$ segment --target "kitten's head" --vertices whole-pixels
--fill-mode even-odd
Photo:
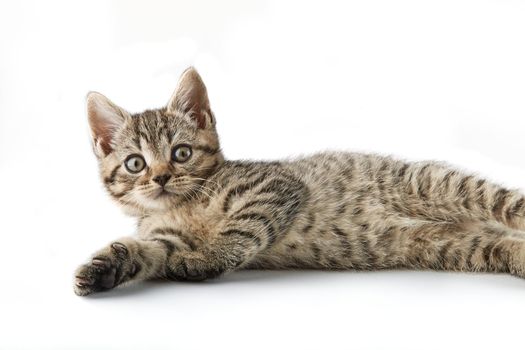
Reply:
[[[112,197],[123,206],[127,212],[138,215],[153,211],[165,210],[176,206],[204,191],[202,184],[224,161],[215,127],[215,120],[210,108],[205,85],[195,69],[189,68],[182,74],[178,86],[166,107],[154,110],[147,110],[138,114],[131,114],[117,106],[101,94],[94,92],[89,93],[87,99],[88,118],[93,138],[93,147],[99,161],[100,170],[105,186]]]

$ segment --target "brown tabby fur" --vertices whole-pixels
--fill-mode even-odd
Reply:
[[[464,174],[443,164],[432,162],[410,163],[376,155],[351,153],[323,153],[291,161],[265,162],[225,161],[219,143],[204,84],[195,70],[191,67],[182,76],[178,88],[166,107],[131,115],[98,93],[88,94],[88,115],[103,181],[111,197],[130,214],[138,217],[138,235],[121,238],[96,253],[88,263],[77,268],[74,289],[79,296],[113,288],[128,281],[161,278],[177,280],[202,280],[243,268],[283,269],[294,268],[330,269],[381,269],[404,268],[508,273],[525,277],[525,198],[523,194],[500,187],[474,175]],[[130,154],[142,154],[147,166],[137,174],[128,173],[123,163]],[[189,161],[179,163],[171,160],[172,148],[185,143],[193,150]],[[163,187],[152,179],[164,175],[169,179]]]

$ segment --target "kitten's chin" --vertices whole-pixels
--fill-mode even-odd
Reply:
[[[163,212],[174,208],[187,201],[188,197],[179,193],[175,193],[169,190],[160,190],[153,193],[146,194],[140,193],[133,193],[133,199],[129,205],[123,205],[123,209],[128,215],[135,216],[141,216],[145,214]]]
[[[172,204],[173,200],[173,195],[168,193],[164,194],[160,194],[157,196],[150,198],[146,198],[142,200],[142,204],[148,209],[154,211],[160,211],[168,209]]]
[[[174,207],[181,201],[180,196],[172,192],[164,190],[162,190],[150,196],[140,196],[138,202],[143,206],[146,211],[154,211],[152,212],[164,211]]]

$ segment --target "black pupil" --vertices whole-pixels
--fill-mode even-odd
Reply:
[[[138,173],[144,169],[146,165],[145,161],[141,156],[135,155],[131,155],[126,159],[124,164],[127,170],[132,173]]]
[[[189,151],[187,147],[180,147],[182,148],[178,148],[176,152],[176,158],[178,158],[180,160],[185,160],[189,155]]]

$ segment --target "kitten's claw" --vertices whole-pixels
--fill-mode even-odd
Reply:
[[[75,283],[77,287],[83,287],[91,285],[91,283],[88,279],[78,276],[76,276]]]
[[[106,259],[102,258],[93,258],[92,260],[92,264],[96,266],[107,267],[110,263]]]
[[[110,246],[120,255],[125,256],[128,254],[128,250],[127,248],[124,244],[117,242],[115,243],[114,243]]]

